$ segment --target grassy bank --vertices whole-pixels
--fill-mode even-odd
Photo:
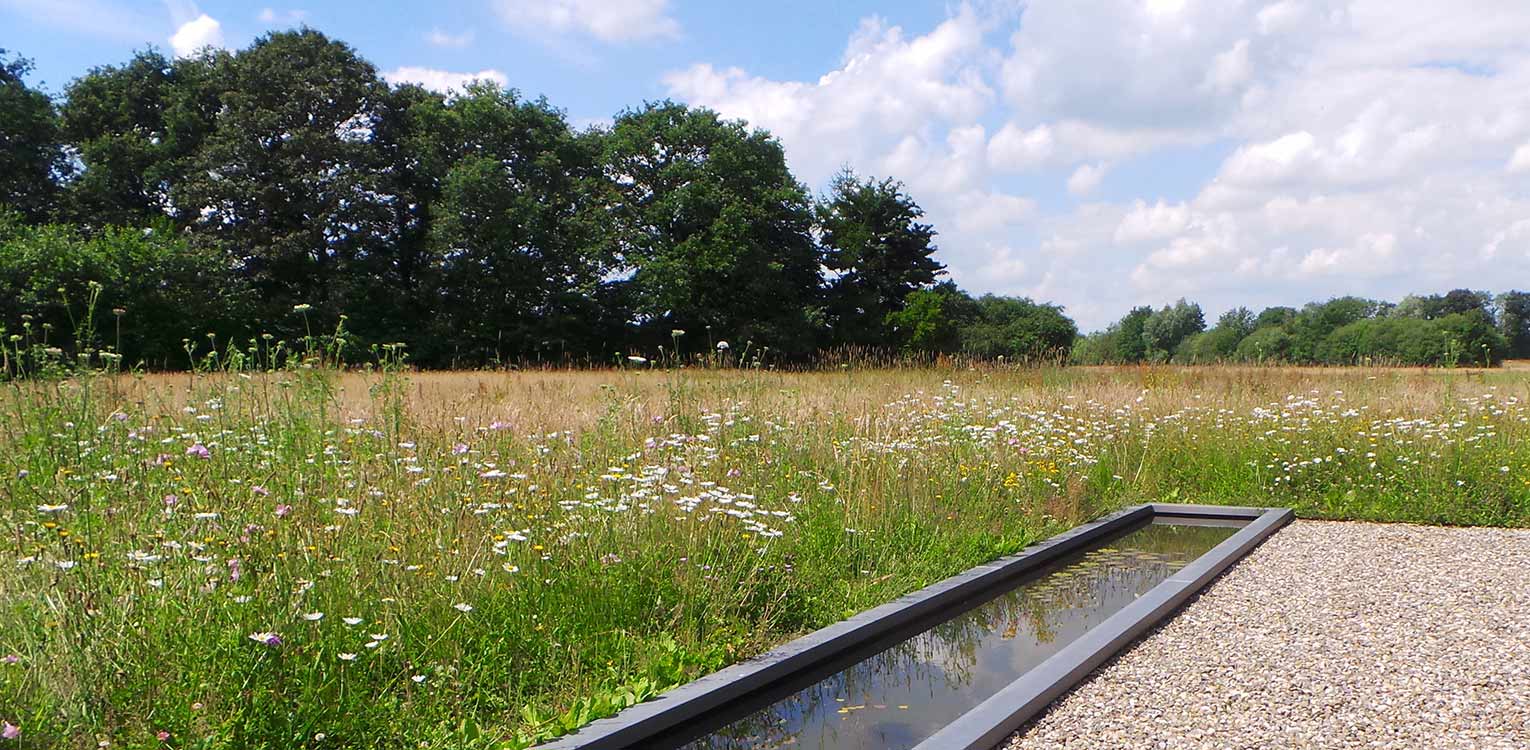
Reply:
[[[519,747],[1125,504],[1154,500],[1294,506],[1303,517],[1530,526],[1530,372],[1225,368],[1030,369],[880,370],[793,374],[760,372],[394,373],[283,372],[92,378],[0,385],[0,718],[21,728],[11,747],[122,747]]]

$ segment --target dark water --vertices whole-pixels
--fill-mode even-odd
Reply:
[[[780,747],[808,750],[873,750],[911,748],[1021,676],[1236,531],[1239,524],[1173,519],[1174,523],[1157,521],[1137,527],[1044,567],[1016,587],[964,613],[893,643],[799,690],[753,711],[697,738],[708,727],[693,727],[659,745],[690,750],[761,750]]]

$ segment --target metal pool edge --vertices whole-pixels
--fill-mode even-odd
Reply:
[[[609,717],[589,723],[575,732],[537,746],[533,750],[621,750],[638,744],[748,694],[767,687],[909,623],[959,603],[1128,526],[1148,520],[1174,506],[1136,505],[1031,545],[1020,552],[975,567],[894,600],[798,638],[761,655],[704,676]]]
[[[1295,517],[1292,509],[1237,508],[1212,506],[1155,504],[1148,506],[1156,518],[1255,518],[1246,526],[1191,563],[1021,677],[917,745],[913,750],[991,750],[1111,657],[1160,622],[1222,572]]]

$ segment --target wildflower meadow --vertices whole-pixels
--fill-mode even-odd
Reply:
[[[81,370],[0,384],[0,748],[528,747],[705,673],[1126,504],[1155,501],[1294,506],[1302,517],[1472,525],[1530,525],[1530,370],[1199,368],[859,368],[799,373],[630,363],[628,370],[412,373],[395,354],[364,368],[245,362],[164,375]]]

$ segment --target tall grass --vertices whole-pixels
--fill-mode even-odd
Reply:
[[[0,659],[0,719],[19,727],[26,747],[525,747],[699,675],[1123,505],[1154,500],[1295,506],[1304,517],[1502,525],[1530,525],[1530,373],[1238,368],[1008,369],[866,369],[786,374],[759,369],[409,374],[397,349],[378,350],[368,370],[339,371],[315,341],[293,356],[263,357],[256,352],[188,353],[200,369],[184,375],[127,375],[74,368],[0,387]]]

